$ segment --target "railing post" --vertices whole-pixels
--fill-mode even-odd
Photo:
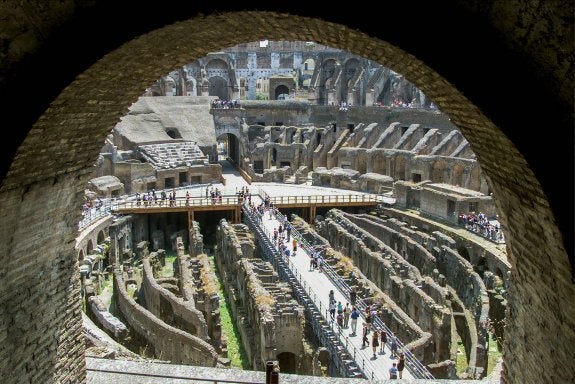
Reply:
[[[279,372],[275,370],[271,372],[271,377],[270,384],[279,384]]]
[[[266,364],[266,384],[270,384],[271,382],[271,375],[274,369],[274,365],[273,361],[267,361]]]

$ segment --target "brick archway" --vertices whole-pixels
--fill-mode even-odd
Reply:
[[[507,229],[509,257],[513,268],[503,380],[510,382],[526,382],[552,372],[571,376],[574,371],[572,355],[567,351],[575,338],[574,290],[569,260],[546,195],[528,162],[509,138],[513,127],[506,126],[505,134],[473,103],[444,78],[415,57],[396,46],[347,26],[317,19],[275,12],[243,11],[195,17],[153,31],[112,50],[84,71],[57,96],[32,127],[11,163],[0,192],[0,204],[3,217],[2,264],[6,271],[20,271],[3,279],[4,292],[18,292],[24,289],[23,277],[27,277],[28,298],[3,295],[2,307],[19,308],[4,322],[10,331],[2,346],[2,367],[14,372],[14,380],[33,377],[49,380],[82,382],[85,374],[83,356],[76,346],[82,339],[79,300],[78,262],[72,245],[80,212],[73,209],[61,216],[63,207],[80,207],[84,188],[105,137],[146,87],[171,70],[219,49],[245,42],[258,40],[265,35],[268,39],[315,41],[321,44],[344,49],[384,65],[404,75],[427,95],[461,130],[475,152],[496,197],[501,221]],[[44,314],[35,324],[16,323],[15,318],[26,317],[37,311]],[[49,351],[28,368],[21,362],[31,360],[35,349]],[[57,277],[48,282],[35,280],[37,268]],[[25,333],[31,345],[23,345],[17,337]],[[37,306],[25,305],[26,299],[39,301]],[[21,221],[22,217],[33,218],[32,223]],[[492,117],[507,122],[495,112]]]

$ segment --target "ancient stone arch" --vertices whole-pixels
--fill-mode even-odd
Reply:
[[[444,160],[440,159],[432,163],[431,167],[430,176],[432,182],[437,183],[443,183],[444,181],[444,177],[446,166],[446,164]]]
[[[451,183],[452,185],[456,185],[461,187],[465,187],[465,182],[464,175],[465,167],[463,164],[459,163],[455,163],[452,167],[451,174]]]
[[[473,190],[480,191],[481,187],[481,171],[480,166],[477,164],[470,169],[467,188]]]
[[[86,254],[91,254],[94,248],[94,245],[92,239],[89,239],[87,243],[86,250]]]
[[[259,39],[262,34],[274,39],[298,39],[346,49],[404,74],[458,126],[470,143],[496,197],[501,221],[508,230],[508,254],[512,269],[503,382],[532,382],[553,372],[561,378],[573,377],[575,370],[570,348],[575,338],[575,291],[572,276],[572,185],[556,178],[548,171],[561,160],[572,167],[572,136],[573,72],[573,49],[572,6],[557,1],[544,8],[528,1],[506,2],[493,0],[476,9],[472,2],[456,1],[445,6],[394,2],[390,13],[409,12],[421,28],[405,29],[390,19],[382,24],[362,10],[345,9],[326,20],[303,17],[297,3],[281,5],[294,14],[260,11],[222,12],[227,6],[219,4],[218,13],[211,16],[209,5],[182,5],[177,12],[160,14],[140,3],[139,11],[145,14],[126,22],[121,4],[113,3],[114,8],[78,9],[66,2],[67,13],[46,4],[44,13],[50,15],[30,24],[26,9],[13,0],[12,23],[21,27],[8,30],[6,40],[17,43],[24,36],[33,44],[20,44],[21,50],[2,48],[7,57],[2,63],[2,108],[20,117],[11,128],[17,135],[6,138],[0,203],[4,228],[2,238],[3,292],[22,292],[25,284],[30,296],[2,294],[1,307],[13,309],[1,324],[14,324],[1,344],[2,369],[11,372],[7,384],[27,380],[69,382],[84,382],[86,373],[83,353],[76,346],[82,342],[77,263],[73,246],[80,209],[82,193],[105,137],[146,87],[171,70],[221,48]],[[455,53],[420,37],[426,27],[434,30],[435,40],[452,36],[454,30],[466,39]],[[51,81],[42,91],[25,80],[34,67],[54,64]],[[540,96],[532,101],[485,89],[484,83],[498,83],[515,92],[527,91],[524,79],[530,78],[529,89]],[[523,128],[545,125],[555,127],[553,138],[540,135],[534,145]],[[78,46],[65,62],[58,53],[69,52],[71,31],[86,37],[85,48]],[[91,41],[89,32],[102,23],[104,17],[117,28],[100,29]],[[49,281],[34,279],[39,268],[58,277]],[[480,59],[506,56],[493,70]],[[471,77],[459,75],[468,64],[477,66]],[[541,156],[541,150],[557,155],[553,160]],[[35,318],[34,322],[15,322],[18,317]],[[22,217],[36,218],[33,227]],[[39,349],[47,352],[39,357],[33,353]],[[535,28],[535,23],[544,23],[547,28]],[[524,18],[516,18],[518,5]],[[65,207],[71,214],[60,214]]]

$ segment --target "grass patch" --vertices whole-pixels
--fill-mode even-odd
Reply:
[[[497,341],[493,334],[490,333],[488,339],[488,356],[487,375],[491,374],[496,364],[501,357],[503,352],[498,349]],[[466,358],[465,349],[460,338],[458,341],[458,351],[456,365],[456,370],[458,375],[464,373],[468,367],[468,363]]]
[[[458,338],[457,344],[458,346],[458,352],[456,356],[456,371],[458,375],[465,373],[467,368],[468,368],[468,363],[464,345],[461,339],[462,338]]]
[[[493,370],[496,364],[502,356],[502,351],[500,351],[498,345],[496,337],[491,333],[489,334],[488,349],[488,361],[487,374],[490,374]]]
[[[216,283],[220,298],[220,316],[222,332],[227,341],[228,356],[232,368],[238,368],[247,370],[251,370],[252,368],[249,363],[249,361],[241,340],[241,336],[232,315],[227,296],[224,292],[219,280],[220,278],[219,272],[215,264],[213,256],[209,257],[211,267],[215,272],[218,279],[217,279]],[[226,298],[223,301],[222,298]]]
[[[175,255],[170,255],[166,254],[165,259],[165,264],[162,268],[157,277],[159,278],[164,277],[172,277],[174,273],[174,263],[176,260],[177,256]]]

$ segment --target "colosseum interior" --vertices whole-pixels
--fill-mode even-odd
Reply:
[[[481,6],[469,1],[454,1],[446,18],[444,6],[390,4],[389,15],[406,13],[418,27],[407,28],[397,19],[384,24],[364,9],[339,10],[329,16],[299,9],[297,4],[236,9],[232,6],[186,5],[169,15],[139,3],[141,18],[125,23],[131,2],[111,8],[105,2],[45,4],[6,2],[2,7],[11,20],[0,23],[6,36],[0,86],[6,115],[17,116],[5,145],[0,199],[4,218],[0,355],[3,383],[99,383],[104,370],[121,376],[122,362],[157,362],[141,372],[159,377],[216,377],[245,382],[263,382],[267,363],[273,360],[284,382],[339,382],[337,377],[363,377],[345,353],[335,362],[303,293],[293,288],[283,264],[266,262],[265,242],[253,227],[258,214],[229,210],[85,217],[82,207],[159,192],[199,188],[200,197],[215,185],[225,185],[223,162],[231,164],[250,185],[285,184],[286,188],[327,187],[384,196],[394,201],[367,208],[298,208],[285,212],[299,240],[322,248],[327,266],[345,287],[353,287],[436,379],[513,383],[573,381],[574,302],[573,245],[573,16],[570,2],[553,1],[543,8],[526,1],[511,3],[493,0]],[[478,242],[465,232],[462,213],[480,212],[500,222]],[[236,341],[226,328],[222,302],[226,301],[243,354],[243,370],[238,370],[230,353]],[[88,39],[70,55],[71,34],[83,36],[106,16],[110,29]],[[469,39],[455,51],[451,46],[454,32]],[[433,41],[422,39],[423,30],[435,30]],[[221,106],[216,100],[237,100],[239,105]],[[507,57],[495,66],[489,57]],[[550,169],[568,169],[560,178]],[[269,45],[254,47],[265,35]],[[50,69],[39,79],[30,73]],[[496,341],[494,362],[489,341]]]

